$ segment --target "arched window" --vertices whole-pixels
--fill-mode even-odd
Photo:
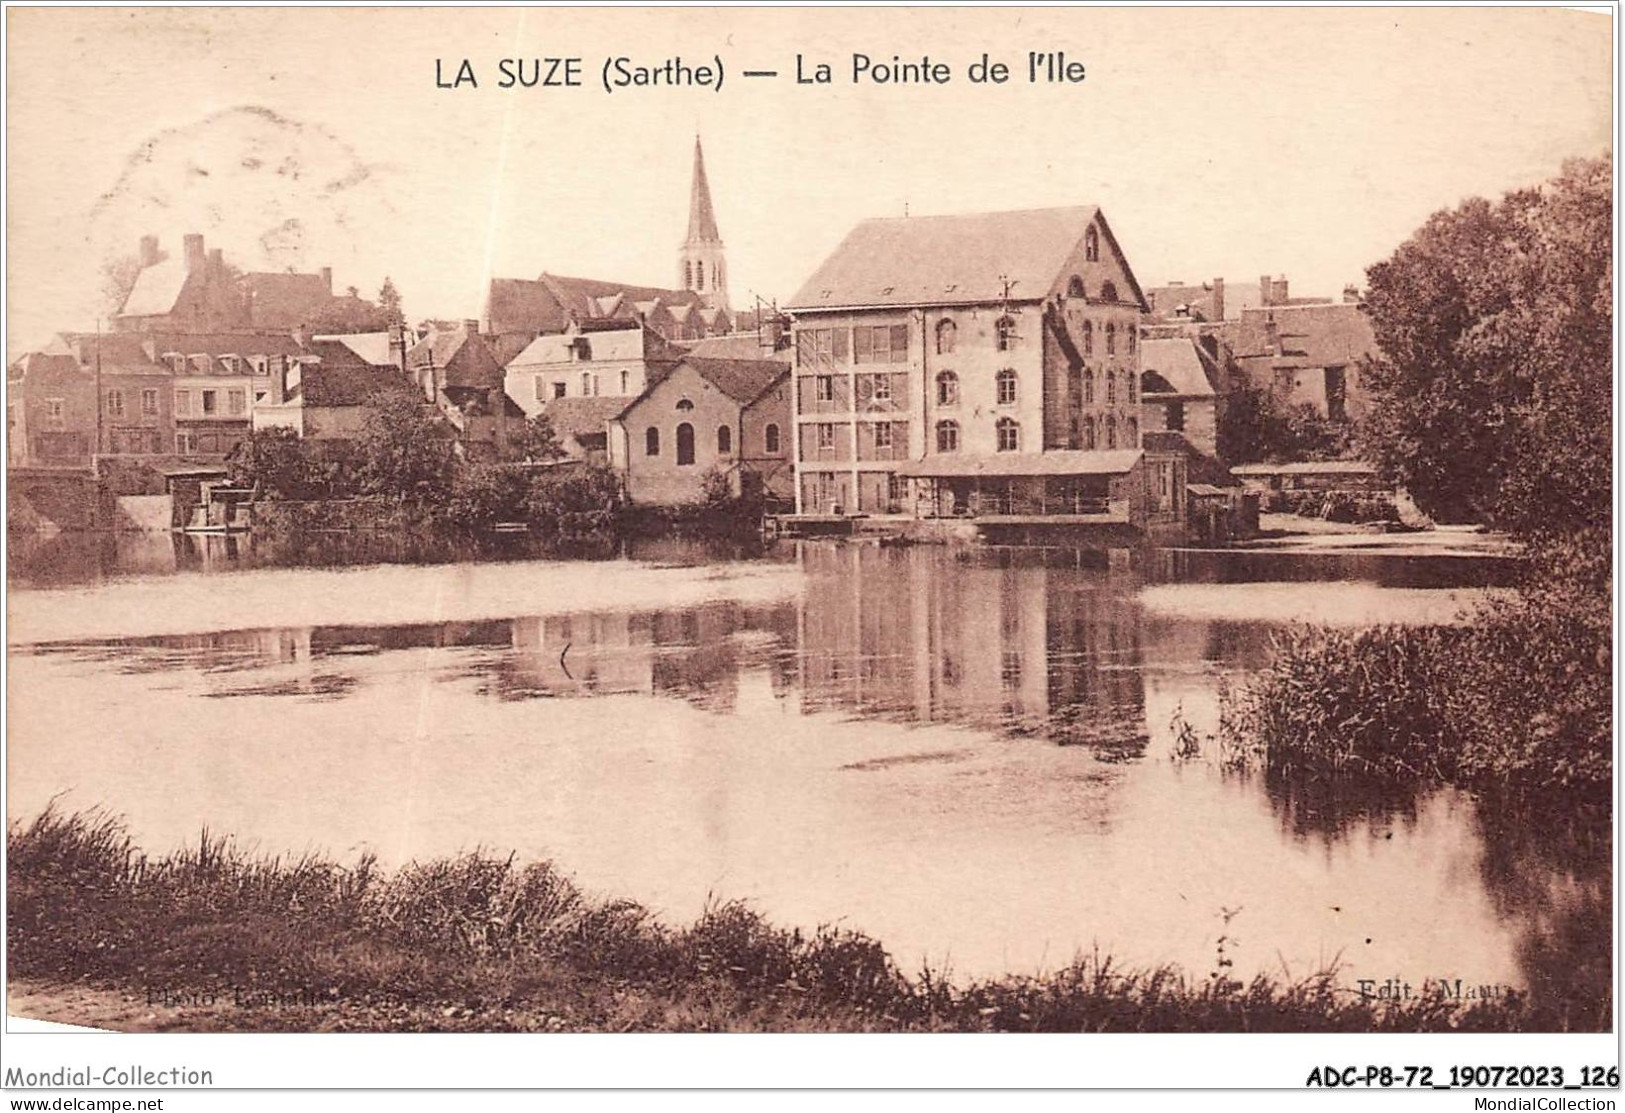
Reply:
[[[1086,294],[1084,283],[1080,276],[1072,275],[1069,281],[1066,295],[1070,298],[1084,298]]]
[[[777,454],[780,450],[780,433],[779,426],[775,423],[769,423],[764,429],[764,441],[765,451],[769,454]]]
[[[646,456],[653,457],[660,455],[660,433],[658,427],[651,427],[646,428],[645,443]]]
[[[1106,393],[1106,404],[1111,405],[1116,403],[1116,374],[1109,370],[1105,373]]]
[[[959,381],[956,373],[950,370],[945,370],[938,373],[936,377],[937,395],[937,406],[952,406],[957,404],[959,400]]]
[[[679,412],[689,412],[693,410],[694,406],[693,402],[687,398],[681,398],[675,405],[675,409]]]
[[[959,427],[956,421],[949,420],[937,422],[936,429],[936,444],[938,453],[954,453],[958,451],[959,443]]]
[[[1017,375],[1013,369],[1006,368],[999,371],[996,376],[996,400],[999,405],[1010,405],[1016,403],[1017,391]]]
[[[1083,419],[1082,436],[1082,447],[1086,450],[1093,450],[1096,446],[1095,419],[1091,416],[1087,416]]]
[[[684,288],[689,289],[693,287],[693,267],[692,262],[685,261],[684,266]]]
[[[1097,229],[1091,225],[1085,234],[1085,257],[1087,261],[1099,261],[1099,238]]]
[[[1132,448],[1138,447],[1138,423],[1135,417],[1129,416],[1125,422],[1125,447]]]
[[[1015,321],[1009,316],[998,318],[995,324],[996,348],[1001,351],[1012,349],[1016,342]]]
[[[1105,428],[1106,449],[1115,449],[1117,446],[1117,431],[1115,419],[1114,415],[1107,415],[1104,420]]]
[[[1085,355],[1093,355],[1093,326],[1091,321],[1085,320],[1082,327],[1083,347],[1083,351]]]
[[[949,354],[955,351],[957,336],[957,325],[951,320],[944,319],[936,325],[936,353],[941,354]]]
[[[1137,330],[1133,327],[1129,327],[1125,329],[1126,351],[1131,354],[1135,352],[1136,346]]]
[[[727,425],[720,425],[717,430],[717,450],[720,455],[732,454],[732,436],[731,427]]]
[[[1116,328],[1114,323],[1108,322],[1105,328],[1105,334],[1106,350],[1107,354],[1114,354],[1116,350]]]
[[[1136,399],[1136,378],[1132,371],[1126,371],[1124,374],[1125,390],[1127,396],[1126,400],[1131,404],[1135,403]]]
[[[997,451],[1004,452],[1013,452],[1019,450],[1020,435],[1020,428],[1017,422],[1010,418],[1006,417],[999,419],[996,424],[997,444]]]
[[[703,291],[705,287],[704,266],[703,261],[695,266],[695,282],[694,289],[697,291]]]
[[[695,461],[695,453],[694,430],[691,424],[685,422],[678,425],[676,432],[676,461],[679,466],[693,465]]]
[[[1078,418],[1074,416],[1069,421],[1069,428],[1068,447],[1071,449],[1077,449],[1081,447],[1081,436],[1080,423]]]
[[[1084,393],[1084,401],[1088,404],[1093,404],[1095,397],[1095,373],[1093,368],[1085,368],[1083,377]]]
[[[1101,299],[1106,302],[1113,303],[1118,302],[1118,294],[1115,285],[1109,280],[1103,283],[1101,290]]]

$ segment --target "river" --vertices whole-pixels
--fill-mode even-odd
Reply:
[[[1609,984],[1611,875],[1607,816],[1532,816],[1443,789],[1337,796],[1223,770],[1212,752],[1176,755],[1176,721],[1205,736],[1217,723],[1220,689],[1266,661],[1272,636],[1292,622],[1454,622],[1484,589],[1509,582],[1510,565],[1494,558],[1260,552],[1012,550],[801,542],[724,555],[675,542],[541,559],[521,543],[480,554],[356,551],[330,545],[300,550],[168,537],[61,541],[13,555],[9,597],[10,817],[28,817],[59,794],[64,808],[101,805],[124,816],[137,844],[158,852],[195,839],[203,826],[265,852],[376,853],[387,865],[479,847],[557,861],[589,891],[635,899],[675,923],[692,919],[709,900],[744,898],[781,926],[837,924],[875,935],[909,972],[926,963],[959,979],[1049,970],[1095,948],[1127,966],[1175,964],[1199,978],[1216,969],[1221,935],[1233,974],[1304,975],[1333,964],[1347,984],[1459,979],[1597,1006]]]

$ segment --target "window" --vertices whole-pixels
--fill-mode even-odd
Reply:
[[[1115,354],[1116,348],[1116,327],[1114,323],[1108,322],[1105,327],[1105,341],[1107,354]]]
[[[690,423],[685,422],[678,425],[676,432],[676,463],[680,466],[694,465],[695,460],[694,428]]]
[[[1125,335],[1126,351],[1131,354],[1135,351],[1136,347],[1137,329],[1133,327],[1129,327],[1125,329]]]
[[[1084,283],[1080,276],[1072,275],[1069,281],[1066,295],[1070,298],[1086,298],[1086,293]]]
[[[949,354],[955,351],[957,336],[957,326],[953,321],[944,319],[936,325],[936,354]]]
[[[996,424],[997,446],[997,451],[1004,452],[1019,451],[1020,432],[1018,423],[1009,417],[999,419]]]
[[[552,385],[552,394],[553,398],[565,398],[567,391],[567,385],[565,381],[561,380],[557,380]]]
[[[122,391],[117,389],[107,390],[106,401],[107,412],[110,416],[119,417],[124,416],[124,399]]]
[[[50,398],[45,400],[45,416],[52,421],[63,421],[65,413],[65,403],[63,398]]]
[[[732,436],[731,427],[727,425],[720,425],[717,430],[717,450],[720,455],[732,454]]]
[[[1105,438],[1106,442],[1105,446],[1108,450],[1117,448],[1117,431],[1115,417],[1108,414],[1104,420],[1105,426]]]
[[[194,438],[192,433],[188,431],[178,431],[175,435],[175,450],[178,455],[190,455],[196,451]]]
[[[685,261],[684,266],[684,289],[693,288],[693,267],[692,262]]]
[[[209,374],[212,369],[212,361],[210,356],[205,353],[191,355],[187,361],[198,374]]]
[[[1117,291],[1114,284],[1109,280],[1103,283],[1101,290],[1101,299],[1106,302],[1111,303],[1115,303],[1119,300]]]
[[[660,453],[660,435],[658,427],[647,427],[645,437],[645,454],[649,457],[657,457]]]
[[[1016,402],[1017,388],[1017,377],[1014,369],[1006,368],[999,371],[996,376],[996,400],[998,405],[1011,405]]]
[[[172,352],[164,354],[163,360],[168,366],[172,374],[181,374],[185,373],[186,365],[185,357],[178,353]]]
[[[1081,447],[1081,432],[1079,418],[1073,417],[1069,420],[1068,437],[1068,447],[1071,449],[1077,449]]]
[[[1092,224],[1085,233],[1085,255],[1086,261],[1099,261],[1099,236],[1096,228]]]
[[[143,389],[141,393],[141,413],[146,416],[155,416],[159,413],[157,389]]]
[[[776,454],[780,452],[780,433],[779,426],[775,423],[769,423],[764,429],[764,443],[765,451],[769,454]]]
[[[1180,401],[1172,401],[1165,404],[1165,428],[1171,431],[1183,431],[1185,427],[1185,418],[1184,403]]]
[[[956,373],[950,370],[944,370],[936,375],[937,401],[937,406],[950,406],[957,405],[959,398],[959,381]]]
[[[705,288],[704,267],[704,263],[699,263],[694,268],[694,289],[702,292]]]
[[[1095,421],[1092,416],[1086,416],[1082,423],[1082,447],[1086,450],[1093,450],[1096,446]]]
[[[815,396],[817,401],[821,403],[834,402],[834,376],[820,375],[815,378]]]
[[[1108,370],[1105,375],[1106,391],[1106,404],[1111,405],[1116,404],[1116,376],[1112,371]]]
[[[821,423],[816,426],[817,445],[820,450],[833,450],[835,446],[835,425],[827,423]]]
[[[619,393],[624,396],[629,393],[629,372],[623,369],[619,374]]]
[[[1124,372],[1124,377],[1126,396],[1126,400],[1132,405],[1136,400],[1136,379],[1132,370]]]
[[[592,392],[591,386],[592,376],[588,373],[584,372],[581,376],[581,396],[590,396]]]
[[[938,453],[954,453],[958,451],[959,445],[959,427],[956,421],[947,420],[938,422],[936,426],[936,444]]]
[[[545,380],[541,377],[537,375],[534,379],[534,395],[537,401],[544,401],[547,397],[547,390]]]
[[[675,406],[676,411],[685,413],[690,412],[694,409],[694,405],[692,401],[686,397],[678,400]]]
[[[893,444],[893,425],[887,421],[873,426],[874,441],[876,449],[890,449]]]
[[[1006,316],[998,319],[995,323],[995,332],[996,348],[1001,351],[1010,350],[1015,347],[1017,339],[1015,328],[1015,322],[1013,318]]]
[[[853,329],[853,363],[902,363],[908,360],[908,325],[882,325],[878,326],[858,326]]]
[[[240,389],[232,389],[227,391],[228,413],[233,416],[242,416],[246,410],[246,403],[245,392]]]
[[[1093,404],[1095,399],[1095,373],[1093,368],[1085,368],[1083,376],[1084,400],[1086,404]]]
[[[907,501],[908,495],[908,480],[904,477],[893,473],[888,476],[888,495],[892,511],[896,509]]]
[[[187,416],[191,414],[191,391],[177,389],[174,393],[174,411],[177,416]]]
[[[797,332],[797,346],[798,360],[803,366],[826,365],[832,362],[846,362],[848,355],[848,330],[844,328],[834,329],[802,329]]]
[[[269,357],[261,355],[250,357],[250,363],[253,374],[261,376],[269,375],[270,369],[270,364]]]
[[[1131,416],[1125,419],[1125,447],[1132,448],[1138,447],[1138,423],[1135,417]]]
[[[1093,355],[1093,326],[1091,321],[1085,320],[1082,327],[1083,345],[1083,351],[1085,355]]]

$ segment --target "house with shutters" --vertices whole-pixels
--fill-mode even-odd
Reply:
[[[1184,512],[1184,459],[1176,453],[1146,453],[1141,444],[1139,323],[1149,308],[1126,258],[1099,208],[1084,206],[1011,212],[866,220],[854,228],[786,306],[795,319],[793,410],[797,508],[801,515],[896,515],[975,518],[983,524],[1040,522],[1177,528]]]

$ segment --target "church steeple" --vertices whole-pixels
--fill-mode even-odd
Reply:
[[[728,310],[727,281],[723,243],[718,230],[707,177],[700,137],[696,135],[694,153],[690,208],[687,235],[680,250],[679,265],[680,287],[698,292],[708,307]]]

